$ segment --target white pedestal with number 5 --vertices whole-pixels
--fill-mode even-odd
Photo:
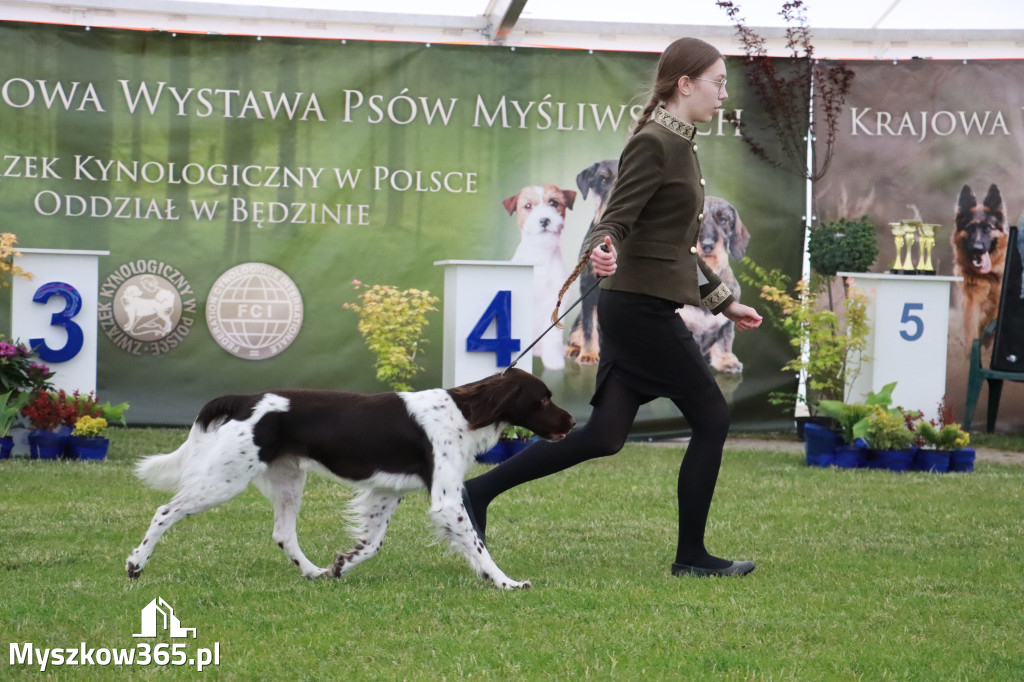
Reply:
[[[52,380],[55,388],[86,393],[96,390],[98,310],[98,256],[110,255],[108,251],[86,251],[19,248],[21,255],[16,264],[33,275],[31,281],[15,277],[12,286],[12,337],[33,347],[43,363],[56,372]]]
[[[951,283],[962,279],[957,277],[905,275],[877,273],[849,273],[839,272],[838,276],[849,276],[855,280],[855,286],[864,291],[875,289],[868,307],[869,335],[866,353],[870,357],[862,365],[860,373],[852,383],[849,399],[854,402],[862,401],[870,392],[879,390],[888,383],[897,382],[892,405],[923,412],[926,420],[938,417],[938,406],[946,391],[946,371],[949,312]]]
[[[506,368],[532,341],[533,266],[496,261],[445,260],[434,263],[445,268],[444,295],[443,387],[448,388],[482,379]],[[527,353],[517,364],[518,368],[532,372],[532,353]]]

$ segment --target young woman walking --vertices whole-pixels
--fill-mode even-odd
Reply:
[[[745,575],[754,569],[754,562],[727,560],[711,555],[705,547],[705,528],[730,423],[729,408],[695,340],[675,310],[684,305],[700,305],[731,319],[739,330],[757,328],[763,319],[753,308],[739,303],[697,254],[696,244],[701,226],[705,186],[698,160],[694,123],[712,121],[727,96],[725,60],[716,48],[700,39],[682,38],[669,45],[659,59],[652,95],[620,157],[619,174],[603,218],[592,232],[589,255],[583,258],[565,288],[591,260],[596,274],[603,277],[597,315],[601,331],[601,355],[589,421],[559,442],[538,442],[485,474],[466,482],[463,500],[483,539],[489,503],[503,491],[594,458],[616,454],[624,445],[640,405],[661,396],[673,401],[693,430],[678,476],[679,528],[677,550],[672,569],[674,575]]]

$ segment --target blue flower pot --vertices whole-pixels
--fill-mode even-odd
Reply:
[[[914,461],[914,469],[921,471],[943,473],[949,471],[950,461],[950,451],[923,449],[919,449],[916,454]]]
[[[835,456],[835,466],[842,468],[861,468],[865,466],[868,458],[868,450],[854,445],[844,444],[836,449]]]
[[[974,448],[965,448],[957,450],[950,451],[950,458],[949,471],[954,472],[973,472],[976,455]]]
[[[33,459],[56,460],[63,456],[67,437],[65,434],[42,430],[35,430],[29,433],[28,439],[30,447],[30,457]]]
[[[536,436],[530,440],[525,441],[521,440],[499,440],[497,444],[489,450],[483,453],[476,455],[476,461],[487,464],[498,464],[510,458],[527,447],[534,442],[541,439]]]
[[[101,461],[106,459],[107,454],[109,447],[109,439],[102,437],[70,436],[68,442],[74,459],[86,461]]]
[[[805,459],[808,466],[816,466],[825,467],[835,465],[836,450],[842,443],[841,435],[824,426],[813,423],[807,423],[804,427]]]
[[[876,450],[875,468],[879,468],[901,472],[910,470],[914,460],[915,452],[912,450]]]
[[[12,437],[8,436],[0,437],[0,460],[9,459],[14,446],[14,441]]]

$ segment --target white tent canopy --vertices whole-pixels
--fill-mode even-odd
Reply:
[[[673,38],[688,34],[705,38],[730,55],[742,52],[726,13],[711,0],[649,0],[643,3],[599,2],[592,0],[375,0],[369,12],[365,0],[90,0],[59,2],[52,0],[0,0],[0,19],[156,30],[318,38],[559,47],[601,50],[659,51]],[[806,0],[807,18],[813,34],[818,57],[883,59],[934,58],[1024,58],[1024,2],[1017,0],[861,0],[854,4],[829,0]],[[772,54],[785,55],[784,22],[778,14],[783,0],[736,0],[745,22],[769,39]]]

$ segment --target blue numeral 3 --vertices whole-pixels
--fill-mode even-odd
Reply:
[[[54,295],[62,296],[65,301],[65,308],[51,316],[51,326],[63,327],[67,335],[67,341],[61,349],[52,349],[47,346],[43,338],[34,338],[29,340],[30,345],[35,349],[41,359],[47,362],[59,363],[69,361],[77,355],[83,347],[84,337],[82,328],[72,320],[81,311],[82,301],[80,293],[71,285],[61,282],[50,282],[40,287],[33,297],[33,301],[44,304]]]

